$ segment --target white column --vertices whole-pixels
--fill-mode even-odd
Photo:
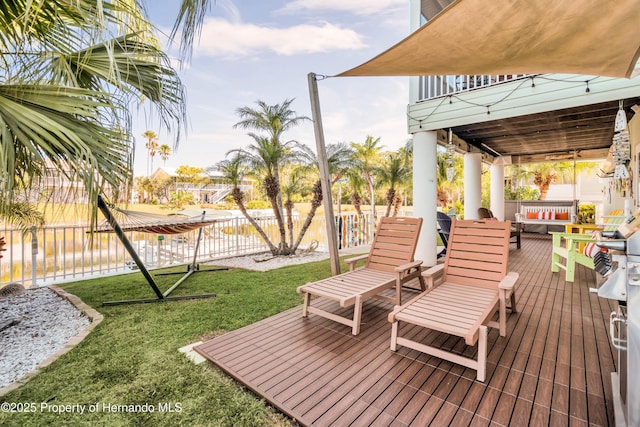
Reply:
[[[464,153],[464,219],[478,219],[478,210],[481,206],[481,175],[482,171],[481,164],[481,153]]]
[[[505,219],[504,216],[504,165],[495,163],[491,166],[490,173],[490,208],[496,218],[502,221]]]
[[[437,133],[432,131],[414,133],[413,140],[413,191],[414,217],[423,217],[423,223],[414,259],[423,261],[423,266],[429,267],[436,264],[437,256],[437,224],[436,219],[437,201],[437,178],[436,174],[437,156]]]

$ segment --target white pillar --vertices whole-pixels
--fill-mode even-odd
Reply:
[[[414,133],[413,140],[413,191],[414,217],[423,217],[423,222],[420,236],[416,250],[415,259],[423,261],[423,266],[431,267],[437,263],[437,224],[436,220],[437,202],[437,178],[436,174],[437,158],[437,133],[432,131]]]
[[[478,210],[481,206],[481,176],[482,172],[481,161],[482,158],[480,153],[464,153],[464,219],[478,219]]]
[[[505,219],[504,216],[504,165],[502,164],[495,163],[491,166],[490,173],[490,208],[496,218],[502,221]]]

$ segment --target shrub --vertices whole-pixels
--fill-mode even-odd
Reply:
[[[595,224],[595,205],[591,203],[586,203],[584,204],[580,204],[578,208],[578,223],[585,224]]]

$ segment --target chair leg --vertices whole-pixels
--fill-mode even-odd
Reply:
[[[354,309],[354,315],[352,329],[352,333],[353,335],[357,335],[359,333],[362,313],[362,302],[361,297],[362,296],[358,295],[355,302]]]
[[[310,294],[307,292],[305,292],[304,295],[303,308],[302,317],[304,318],[308,317],[308,307],[310,303]]]
[[[487,347],[487,326],[483,325],[479,327],[478,349],[477,372],[477,380],[483,382],[485,381],[486,371]]]
[[[506,291],[500,289],[499,306],[498,323],[500,336],[505,337],[506,335],[506,297],[507,299]]]
[[[510,308],[512,313],[517,313],[516,301],[515,292],[513,291],[512,290],[510,298],[511,300]]]
[[[397,346],[398,326],[398,321],[394,321],[392,324],[391,340],[390,345],[390,349],[391,351],[395,351],[397,350]]]
[[[517,249],[521,249],[521,235],[519,232],[516,237],[517,237]]]

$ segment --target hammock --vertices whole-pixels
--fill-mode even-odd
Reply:
[[[178,300],[215,297],[215,294],[206,294],[171,297],[169,295],[192,274],[200,270],[196,262],[203,226],[219,221],[225,221],[229,219],[212,218],[206,219],[206,212],[203,213],[200,219],[188,218],[167,219],[167,216],[131,211],[124,211],[106,203],[102,196],[98,196],[97,205],[105,217],[107,223],[98,227],[94,232],[114,232],[126,249],[157,296],[155,299],[143,299],[119,301],[103,302],[103,305],[111,305],[158,302],[172,300]],[[154,279],[149,272],[124,233],[126,231],[141,231],[145,232],[173,234],[181,233],[194,229],[199,229],[198,237],[192,263],[188,266],[186,274],[165,292],[161,292]],[[123,227],[118,223],[116,216],[127,219],[130,224]],[[148,219],[155,217],[154,222]],[[115,215],[111,210],[115,210]]]
[[[179,234],[198,229],[217,222],[228,221],[230,218],[223,218],[228,212],[218,212],[211,210],[201,210],[199,217],[189,216],[180,213],[168,215],[164,215],[121,209],[109,204],[112,215],[119,224],[122,231],[135,231],[159,234]],[[99,224],[94,231],[98,233],[112,232],[115,231],[107,219]],[[182,211],[191,214],[199,211]]]

